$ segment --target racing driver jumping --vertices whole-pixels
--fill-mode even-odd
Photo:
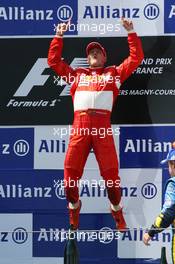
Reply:
[[[79,198],[79,192],[78,183],[82,176],[85,164],[90,151],[93,148],[99,167],[101,175],[103,178],[111,205],[110,210],[116,223],[116,227],[119,231],[123,231],[127,228],[120,203],[121,197],[121,192],[120,185],[115,183],[121,181],[118,172],[118,160],[112,133],[106,133],[105,137],[101,137],[101,134],[85,133],[78,133],[80,128],[90,132],[95,127],[98,132],[100,128],[111,129],[110,118],[113,104],[119,93],[120,86],[132,73],[140,64],[143,59],[143,52],[141,42],[134,30],[132,21],[122,18],[122,24],[128,33],[129,55],[119,66],[115,66],[104,67],[107,59],[105,48],[99,42],[92,42],[88,44],[86,48],[87,60],[89,64],[89,68],[78,68],[74,69],[70,66],[62,59],[63,37],[64,33],[68,30],[69,23],[58,24],[55,36],[51,42],[48,55],[48,64],[56,73],[69,83],[72,84],[70,92],[73,100],[74,112],[74,120],[72,128],[77,132],[71,135],[64,164],[64,173],[65,191],[68,204],[70,225],[76,230],[79,226],[79,215],[81,207],[81,201]],[[74,82],[70,83],[71,77],[74,77]],[[77,183],[72,186],[68,183],[73,182]]]

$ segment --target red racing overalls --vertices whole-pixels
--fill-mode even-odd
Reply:
[[[130,33],[128,36],[128,41],[130,52],[129,56],[118,66],[112,66],[104,68],[80,68],[74,69],[69,66],[65,61],[61,59],[63,44],[63,39],[60,37],[55,37],[51,42],[48,57],[48,64],[56,73],[69,83],[70,77],[75,77],[75,80],[72,85],[71,92],[74,108],[74,118],[73,127],[76,132],[70,136],[70,140],[67,151],[64,166],[64,178],[66,182],[73,180],[76,182],[81,178],[88,155],[91,149],[93,149],[98,163],[101,175],[106,183],[110,180],[110,186],[106,185],[109,200],[114,205],[118,205],[121,198],[121,192],[118,184],[120,180],[118,173],[118,160],[113,137],[111,132],[110,117],[113,104],[119,93],[120,86],[131,74],[138,66],[141,62],[143,58],[143,54],[141,42],[136,33]],[[65,188],[67,200],[72,203],[76,203],[79,199],[78,184],[72,187],[67,184]],[[105,136],[101,138],[101,133],[98,133],[102,127],[105,131]]]

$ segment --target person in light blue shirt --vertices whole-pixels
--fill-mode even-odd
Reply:
[[[172,239],[172,258],[173,264],[175,264],[175,141],[172,145],[172,149],[169,152],[166,158],[167,159],[162,160],[161,163],[162,165],[168,163],[168,167],[170,176],[170,179],[167,180],[165,188],[165,194],[164,203],[162,209],[160,213],[156,218],[153,225],[151,227],[148,231],[144,234],[143,239],[144,244],[147,245],[147,246],[151,244],[149,242],[154,235],[162,231],[166,228],[172,225],[173,234]]]

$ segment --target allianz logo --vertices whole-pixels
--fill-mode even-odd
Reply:
[[[26,21],[53,21],[56,15],[57,18],[55,18],[63,22],[67,21],[73,17],[73,9],[68,5],[62,5],[57,8],[53,9],[28,9],[23,6],[10,6],[6,7],[0,6],[0,20],[5,20],[5,21],[9,20]]]
[[[40,145],[39,143],[39,147],[38,152],[41,153],[65,153],[66,149],[66,141],[64,140],[57,140],[49,139],[51,140],[42,139]]]
[[[21,184],[15,185],[16,184],[12,184],[2,185],[1,183],[0,188],[0,199],[5,198],[29,198],[27,199],[34,198],[51,198],[52,196],[52,188],[47,186],[48,187],[35,187],[37,186],[31,187],[25,187]]]
[[[113,8],[109,5],[106,6],[100,5],[93,6],[87,5],[86,4],[85,9],[83,19],[89,18],[93,19],[102,18],[119,18],[123,17],[130,18],[138,18],[140,17],[139,12],[140,9],[135,7],[133,8],[128,8],[130,7],[124,8]]]
[[[4,231],[0,232],[0,242],[2,242],[3,244],[3,242],[7,243],[8,241],[10,244],[12,239],[13,241],[14,242],[19,245],[19,244],[23,244],[27,241],[28,237],[28,233],[26,229],[22,227],[18,227],[16,228],[11,232]]]
[[[175,14],[175,5],[171,5],[171,9],[168,17],[170,19],[174,18]]]
[[[134,153],[153,153],[151,152],[160,153],[164,152],[167,153],[171,148],[171,142],[164,142],[154,141],[151,139],[126,139],[126,143],[124,148],[124,152],[127,153],[131,152]]]
[[[55,179],[52,186],[25,186],[21,184],[0,184],[0,199],[17,198],[27,199],[40,198],[54,198],[54,197],[59,199],[64,200],[66,199],[65,195],[65,191],[63,183],[64,182],[58,183]],[[154,184],[150,183],[146,183],[146,184],[139,188],[135,186],[125,187],[127,186],[120,186],[121,190],[121,193],[122,197],[135,198],[136,198],[141,195],[145,198],[147,199],[151,199],[155,197],[157,193],[157,189]],[[107,191],[104,185],[98,184],[95,185],[97,186],[89,186],[85,184],[80,187],[80,197],[87,198],[94,197],[107,197]]]
[[[120,241],[121,240],[122,241],[126,241],[124,242],[128,241],[129,242],[138,241],[142,242],[143,240],[143,236],[145,232],[146,231],[142,229],[138,229],[135,228],[131,229],[127,231],[122,234],[121,235]],[[154,242],[158,242],[160,241],[164,243],[170,243],[171,241],[171,232],[165,232],[157,234],[152,238],[153,243]]]
[[[24,186],[21,184],[16,184],[18,185],[13,184],[9,184],[5,185],[1,184],[0,187],[0,199],[17,198],[27,199],[40,198],[52,198],[55,196],[59,199],[63,199],[67,198],[65,196],[64,189],[63,185],[59,185],[55,184],[54,185],[53,187],[49,186],[43,186],[45,187],[37,186]],[[107,193],[106,189],[102,188],[100,186],[89,188],[88,186],[84,186],[81,190],[80,192],[80,196],[87,197],[107,197]]]
[[[0,10],[0,20],[26,20],[30,21],[37,20],[52,20],[54,19],[53,16],[54,11],[50,9],[46,10],[43,10],[27,9],[24,7],[23,6],[19,7],[10,6],[8,7],[2,7],[1,5]]]
[[[90,6],[86,5],[83,17],[83,19],[109,19],[113,18],[116,19],[118,18],[119,19],[122,17],[137,19],[144,15],[145,18],[149,20],[153,20],[157,18],[158,17],[160,13],[160,9],[158,5],[154,3],[148,3],[144,8],[135,6],[131,8],[129,7],[112,8],[110,5],[103,6],[103,5]]]
[[[96,186],[88,186],[88,184],[84,184],[84,185],[80,187],[80,197],[86,198],[90,198],[97,197],[95,198],[102,197],[107,197],[107,191],[105,187],[99,184]],[[121,196],[124,197],[128,197],[137,198],[139,194],[138,193],[138,188],[134,186],[128,187],[122,187],[121,185]],[[55,194],[57,198],[62,200],[66,199],[65,192],[64,188],[62,184],[57,184],[56,180],[54,185],[55,189]]]
[[[49,228],[47,229],[43,227],[41,227],[38,235],[37,242],[58,242],[63,242],[65,241],[65,237],[63,236],[66,231],[63,227],[62,229],[56,228]],[[138,229],[134,228],[132,229],[131,227],[131,229],[123,233],[120,233],[120,243],[125,242],[131,242],[135,241],[143,243],[143,236],[145,232],[146,231],[140,228]],[[152,242],[156,243],[156,241],[158,242],[160,241],[164,243],[170,243],[171,241],[171,232],[165,232],[157,234],[152,239]]]
[[[91,186],[91,187],[86,184],[84,184],[84,185],[80,187],[80,197],[107,197],[107,193],[106,189],[102,186],[98,184],[97,186]],[[65,190],[62,183],[60,185],[60,183],[58,184],[55,180],[54,188],[55,186],[55,194],[57,198],[62,200],[66,199],[65,192]]]

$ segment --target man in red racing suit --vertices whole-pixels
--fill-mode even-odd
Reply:
[[[75,230],[79,225],[79,215],[81,207],[81,201],[79,200],[78,183],[82,176],[85,164],[90,151],[93,148],[99,167],[101,175],[104,180],[111,206],[110,206],[112,215],[116,223],[116,228],[121,231],[126,229],[126,224],[120,204],[121,197],[120,180],[118,173],[118,160],[114,143],[110,121],[110,117],[113,104],[119,93],[120,86],[131,74],[138,66],[141,62],[143,58],[143,52],[141,42],[139,38],[133,29],[133,23],[123,18],[122,23],[124,27],[128,32],[128,41],[130,53],[128,57],[118,66],[103,67],[106,61],[106,52],[99,42],[92,42],[86,47],[87,59],[90,67],[73,69],[62,59],[63,38],[63,34],[68,28],[68,24],[59,24],[57,27],[57,34],[51,42],[48,55],[48,64],[53,70],[67,82],[72,84],[71,89],[71,95],[73,100],[74,110],[74,117],[73,128],[75,132],[70,136],[70,140],[64,164],[64,177],[66,197],[68,201],[69,217],[70,223]],[[107,132],[103,138],[99,132],[103,128]],[[72,180],[76,183],[72,187]],[[97,131],[94,133],[94,128]]]

